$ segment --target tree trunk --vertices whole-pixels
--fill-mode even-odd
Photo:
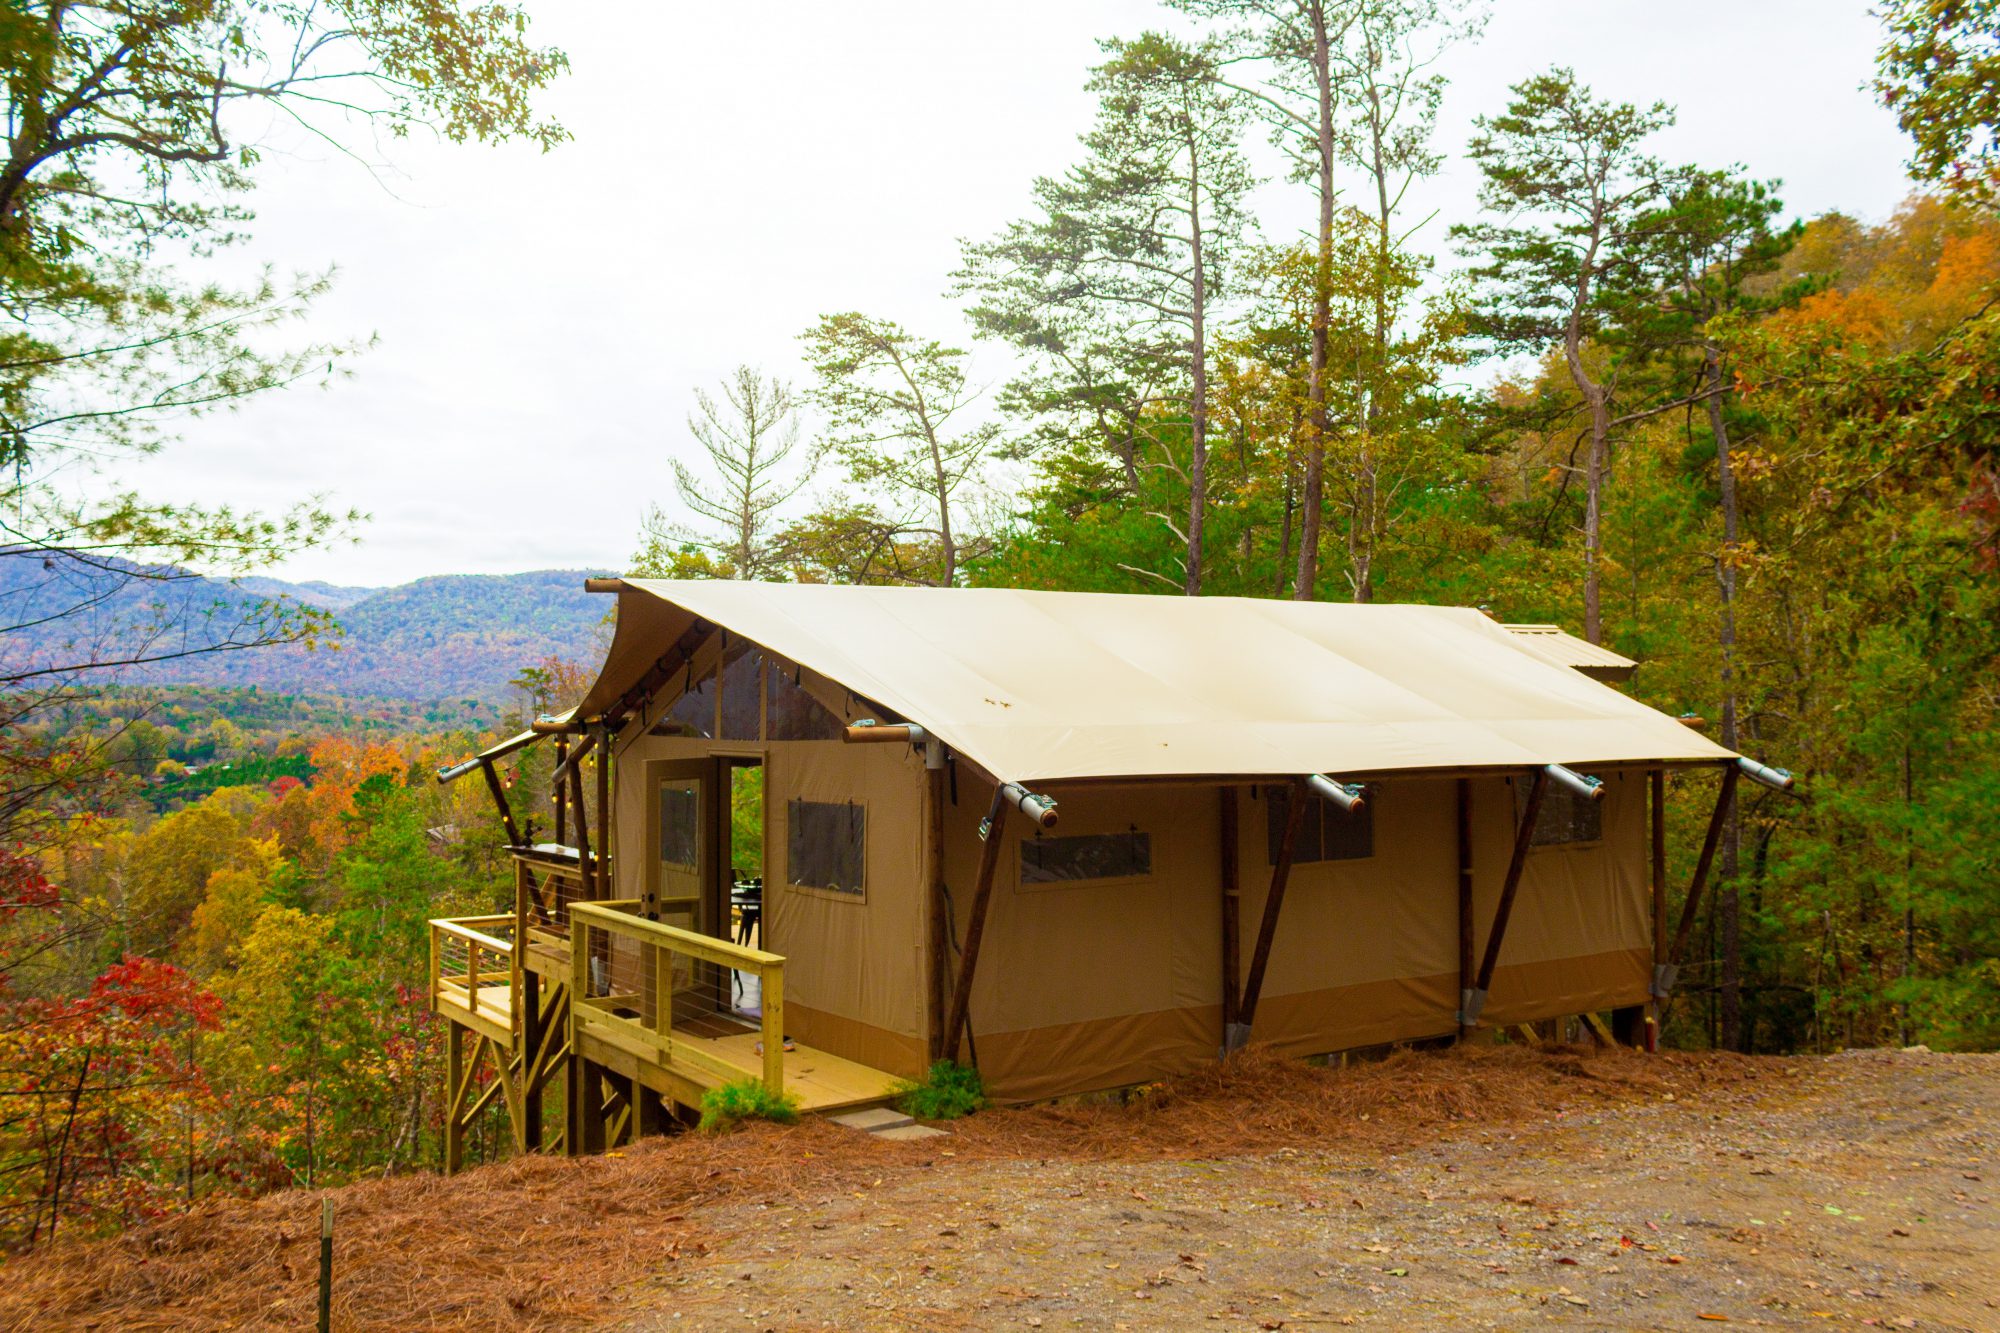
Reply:
[[[1191,439],[1190,482],[1190,513],[1187,534],[1188,549],[1184,589],[1186,596],[1198,596],[1201,590],[1203,541],[1206,499],[1207,423],[1208,418],[1205,330],[1206,281],[1203,236],[1199,159],[1190,141],[1190,177],[1189,208],[1192,269],[1192,290],[1190,339],[1191,373],[1190,435]]]
[[[1586,507],[1584,527],[1584,627],[1586,640],[1594,645],[1602,643],[1601,593],[1602,491],[1608,456],[1609,411],[1606,391],[1602,387],[1586,379],[1584,391],[1590,414],[1590,436],[1586,469]]]
[[[1355,603],[1372,603],[1375,541],[1381,526],[1377,472],[1373,444],[1380,414],[1379,393],[1386,379],[1390,325],[1387,285],[1390,262],[1393,205],[1388,191],[1387,126],[1381,86],[1371,71],[1381,68],[1380,51],[1371,32],[1369,38],[1368,120],[1370,139],[1371,170],[1375,180],[1377,212],[1376,270],[1373,280],[1374,309],[1372,363],[1368,366],[1363,431],[1357,462],[1360,469],[1357,510],[1353,526],[1359,535],[1351,562],[1352,593]]]
[[[1334,124],[1334,103],[1329,42],[1324,0],[1310,0],[1307,8],[1313,31],[1313,59],[1318,111],[1318,230],[1308,383],[1307,448],[1302,491],[1297,576],[1293,592],[1296,600],[1313,600],[1316,594],[1323,505],[1323,479],[1327,428],[1326,371],[1332,263]]]
[[[1735,606],[1737,587],[1736,558],[1740,532],[1740,518],[1731,450],[1722,404],[1720,350],[1710,347],[1706,354],[1706,408],[1716,449],[1724,544],[1718,566],[1720,610],[1719,634],[1721,699],[1720,743],[1728,750],[1739,748]],[[1742,1039],[1742,974],[1740,894],[1737,885],[1741,843],[1741,802],[1734,802],[1723,830],[1719,851],[1717,902],[1721,954],[1720,1043],[1730,1050],[1740,1049]]]

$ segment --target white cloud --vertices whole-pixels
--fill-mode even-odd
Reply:
[[[1177,21],[1140,0],[1045,0],[973,7],[916,0],[708,7],[533,1],[536,37],[569,50],[575,68],[546,103],[576,137],[554,153],[405,142],[381,147],[396,172],[383,184],[321,143],[288,144],[269,160],[253,244],[229,262],[341,268],[337,289],[314,312],[313,336],[381,338],[330,390],[288,392],[191,426],[184,441],[131,474],[158,494],[279,508],[311,492],[372,513],[363,543],[301,556],[279,573],[346,583],[390,583],[435,573],[623,565],[648,502],[673,499],[668,459],[693,447],[683,427],[692,392],[743,360],[798,378],[797,334],[821,312],[858,307],[953,341],[968,335],[944,290],[960,236],[983,236],[1023,210],[1031,178],[1066,165],[1091,111],[1082,83],[1098,37]],[[1865,90],[1877,34],[1865,0],[1741,0],[1722,25],[1683,5],[1503,0],[1481,44],[1452,52],[1440,145],[1455,155],[1475,115],[1502,105],[1508,84],[1555,63],[1569,64],[1603,96],[1677,104],[1681,121],[1657,143],[1662,155],[1782,177],[1792,210],[1884,216],[1904,194],[1901,138]],[[1438,209],[1427,243],[1473,211],[1473,174],[1458,160],[1411,199],[1414,216]],[[1285,235],[1309,216],[1303,193],[1277,190],[1269,230]],[[998,375],[1006,358],[982,351],[982,374]]]

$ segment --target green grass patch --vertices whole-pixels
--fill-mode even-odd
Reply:
[[[699,1129],[704,1132],[716,1133],[730,1130],[747,1120],[759,1119],[784,1124],[794,1124],[799,1118],[799,1101],[795,1095],[771,1093],[760,1080],[747,1078],[718,1086],[705,1093],[701,1099]]]
[[[948,1060],[942,1060],[933,1064],[923,1081],[907,1085],[898,1101],[898,1108],[905,1114],[921,1120],[951,1120],[979,1111],[987,1105],[982,1079],[977,1069]]]

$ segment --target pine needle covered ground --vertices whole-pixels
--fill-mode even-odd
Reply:
[[[526,1158],[447,1179],[424,1174],[339,1189],[335,1327],[348,1330],[756,1327],[1176,1327],[1196,1318],[1226,1328],[1514,1323],[1548,1317],[1683,1324],[1703,1314],[1786,1323],[1819,1315],[1972,1329],[2000,1323],[2000,1238],[1983,1178],[2000,1107],[2000,1058],[1914,1055],[1779,1059],[1478,1047],[1334,1069],[1250,1056],[1117,1102],[991,1112],[954,1124],[952,1137],[897,1145],[818,1122],[658,1140],[594,1161]],[[0,1293],[0,1327],[127,1329],[309,1328],[313,1308],[319,1195],[292,1191],[251,1202],[216,1201],[110,1240],[69,1244],[10,1263]]]

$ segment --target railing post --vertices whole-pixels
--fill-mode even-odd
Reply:
[[[467,1003],[470,1010],[477,1012],[479,1005],[479,956],[480,946],[476,941],[469,939],[465,941],[467,962]]]
[[[655,1030],[663,1037],[670,1039],[673,1027],[673,953],[668,949],[648,941],[641,946],[652,959],[651,973],[654,990],[654,1012]]]
[[[441,968],[441,933],[435,921],[429,924],[430,946],[429,987],[430,1005],[433,1012],[438,1011],[441,994],[440,980]]]
[[[760,969],[761,1029],[763,1045],[763,1084],[772,1095],[783,1095],[784,1081],[783,960],[766,964]]]

